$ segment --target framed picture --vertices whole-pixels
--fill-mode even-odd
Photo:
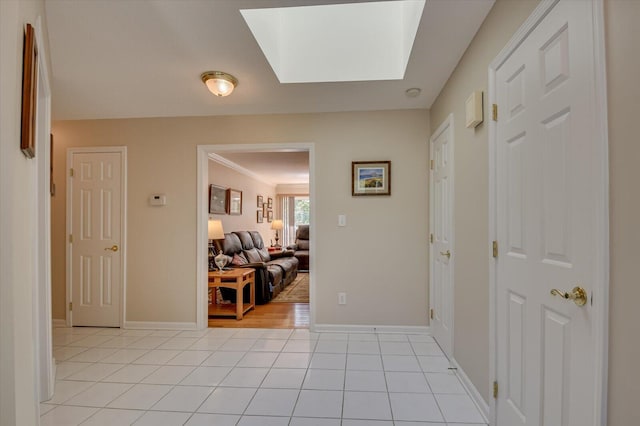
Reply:
[[[227,213],[230,215],[242,215],[242,191],[237,190],[229,188],[227,191]]]
[[[273,200],[270,196],[268,199],[268,209],[273,209]]]
[[[258,208],[262,208],[264,202],[263,200],[263,196],[259,195],[257,197],[257,206]]]
[[[226,214],[227,194],[227,189],[223,187],[211,184],[210,187],[210,195],[209,214]]]
[[[267,222],[271,223],[273,220],[273,210],[268,210],[267,215]]]
[[[26,24],[24,37],[23,56],[22,108],[21,125],[21,150],[27,158],[35,158],[35,139],[37,100],[38,60],[38,51],[35,38],[35,31],[31,24]]]
[[[50,194],[51,196],[55,196],[55,184],[53,178],[53,159],[54,155],[53,142],[53,134],[50,134]]]
[[[262,209],[258,209],[260,210],[257,210],[257,223],[263,223],[263,218],[264,218],[263,214],[263,210]]]
[[[357,161],[352,163],[352,196],[387,195],[391,195],[391,161]]]
[[[263,211],[263,216],[266,217],[267,217],[268,211],[268,205],[267,203],[263,203],[262,209]]]

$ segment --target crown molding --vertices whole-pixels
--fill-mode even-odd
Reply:
[[[208,154],[208,158],[213,161],[244,175],[261,182],[271,186],[276,187],[276,184],[270,181],[262,176],[231,161],[217,154],[209,152]]]

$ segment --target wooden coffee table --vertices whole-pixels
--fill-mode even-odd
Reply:
[[[230,288],[236,290],[236,304],[216,304],[214,296],[214,302],[209,309],[209,316],[217,317],[220,316],[235,316],[237,320],[241,320],[244,314],[250,310],[255,308],[255,270],[251,268],[235,268],[230,270],[218,271],[210,271],[208,274],[208,284],[209,288]],[[246,285],[250,285],[250,299],[249,303],[245,303],[243,299],[243,290]]]

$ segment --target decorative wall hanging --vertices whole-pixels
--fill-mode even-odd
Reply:
[[[21,150],[27,158],[35,158],[35,139],[37,99],[38,65],[38,51],[35,38],[35,31],[31,24],[26,24],[24,37],[23,56],[22,108],[21,129]]]
[[[385,195],[391,195],[391,177],[390,173],[391,167],[391,161],[356,161],[352,163],[352,196]]]
[[[226,205],[227,189],[223,187],[211,184],[210,187],[210,195],[209,214],[226,214]]]

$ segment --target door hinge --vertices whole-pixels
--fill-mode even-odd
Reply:
[[[494,399],[497,399],[498,395],[498,383],[499,382],[495,381],[493,383],[493,395]]]
[[[434,241],[434,236],[432,232],[430,235],[430,243],[433,243]]]
[[[492,243],[492,253],[494,258],[497,258],[498,256],[498,243],[495,239]]]
[[[498,121],[498,106],[497,104],[493,104],[492,107],[492,117],[493,121]]]
[[[73,177],[74,175],[74,169],[72,168],[70,168],[70,177]]]
[[[432,319],[433,321],[434,317],[434,310],[432,309],[430,309],[430,319]]]
[[[72,302],[70,302],[69,305],[69,311],[72,311]]]
[[[431,161],[430,159],[430,169],[433,170],[434,170],[434,166],[435,166],[433,158]]]
[[[73,237],[71,233],[69,236],[69,243],[73,243]]]

